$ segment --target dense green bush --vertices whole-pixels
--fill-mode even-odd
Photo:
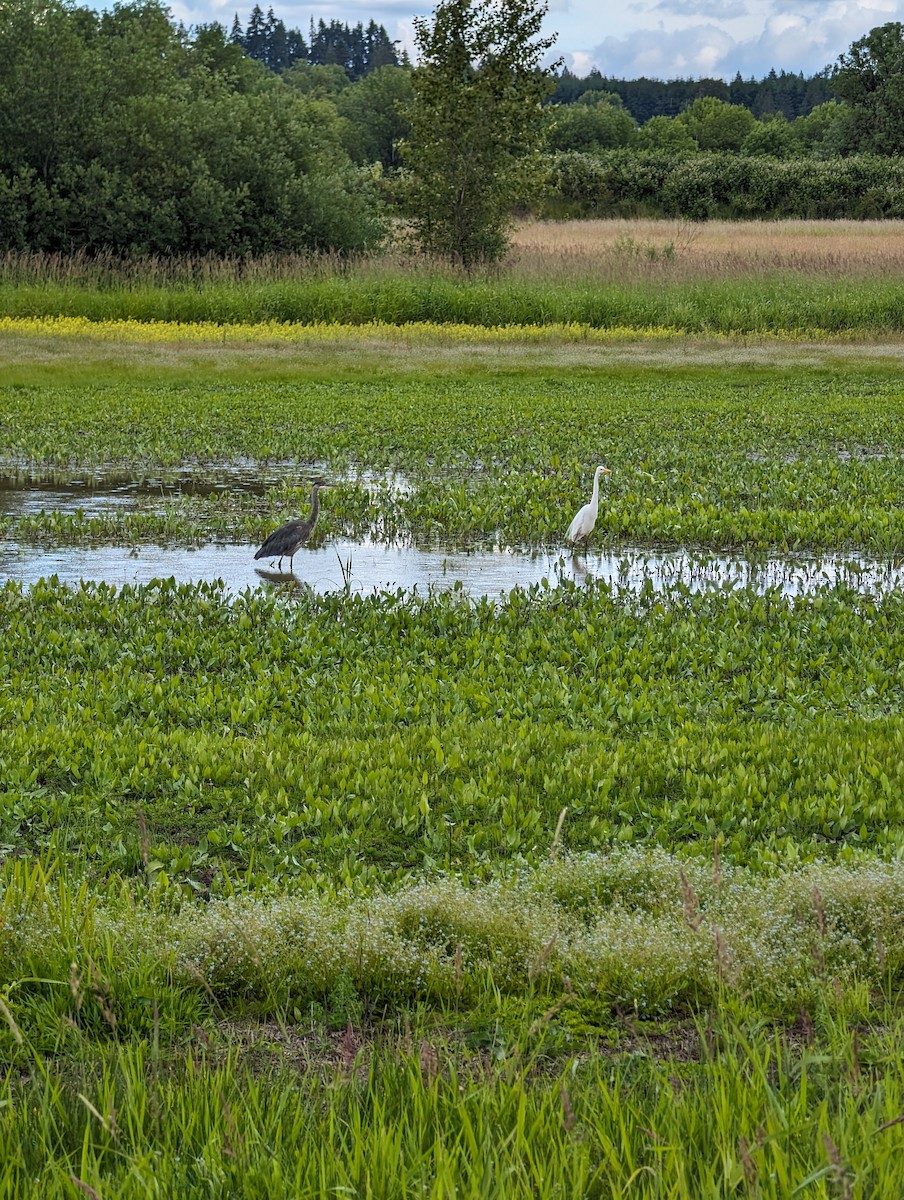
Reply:
[[[582,97],[577,103],[566,105],[550,105],[544,108],[544,139],[547,149],[554,151],[573,150],[591,152],[595,150],[627,146],[633,144],[637,135],[636,124],[631,116],[623,107],[619,98],[613,95],[588,93],[588,98]]]
[[[904,214],[904,161],[869,154],[821,159],[780,159],[763,154],[741,155],[726,152],[698,154],[619,150],[594,154],[564,153],[549,157],[537,186],[537,207],[543,215],[596,216],[652,215],[695,219],[720,218],[901,218]]]
[[[356,170],[342,145],[342,125],[333,105],[300,93],[249,60],[211,59],[210,33],[192,42],[155,2],[118,5],[103,16],[53,3],[41,10],[25,0],[0,9],[0,112],[0,248],[57,251],[109,249],[121,254],[294,251],[313,249],[358,250],[377,243],[382,233],[370,173]]]

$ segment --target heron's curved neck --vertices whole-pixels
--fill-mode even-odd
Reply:
[[[314,484],[312,491],[312,498],[311,519],[316,520],[319,510],[319,498],[318,494],[320,486],[319,484]]]

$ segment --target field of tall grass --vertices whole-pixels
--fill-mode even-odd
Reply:
[[[561,279],[576,281],[586,277],[609,282],[663,278],[685,282],[799,276],[814,279],[872,279],[904,276],[904,222],[877,221],[671,222],[640,220],[543,221],[520,225],[513,234],[510,268],[513,275],[545,281]]]
[[[297,586],[230,593],[219,583],[68,587],[52,578],[0,589],[0,1197],[392,1197],[555,1198],[890,1197],[904,1193],[902,675],[902,596],[869,593],[852,570],[795,598],[776,587],[541,585],[502,597],[306,589],[301,551]],[[311,473],[331,477],[317,537],[556,550],[600,460],[611,466],[593,545],[696,546],[703,555],[853,551],[894,565],[904,549],[904,399],[893,309],[904,293],[897,226],[676,227],[615,223],[519,229],[512,260],[498,279],[466,280],[397,263],[120,264],[7,260],[0,275],[0,324],[0,496],[46,485],[46,508],[0,519],[0,539],[20,547],[145,544],[257,540],[305,502]],[[170,501],[87,515],[56,509],[53,487],[187,478],[220,485],[233,464],[285,470],[249,492],[190,490]],[[742,327],[774,336],[690,339],[660,323],[681,297],[709,314],[750,299]],[[254,326],[277,296],[287,313],[314,304],[354,307],[349,328]],[[624,323],[511,329],[517,299],[527,324],[608,302]],[[374,296],[415,306],[418,331],[376,324]],[[836,342],[799,344],[788,331],[819,327],[834,310]],[[198,314],[238,326],[180,326]],[[450,324],[459,308],[481,331]]]
[[[648,221],[533,223],[516,229],[510,259],[497,270],[465,276],[446,266],[394,253],[349,260],[334,257],[117,261],[108,257],[9,255],[0,260],[0,315],[19,317],[84,316],[94,320],[341,323],[456,323],[479,326],[574,324],[591,328],[670,328],[691,332],[751,333],[776,332],[888,335],[904,328],[904,222],[659,223]]]

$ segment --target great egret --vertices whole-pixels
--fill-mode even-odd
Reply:
[[[313,485],[311,511],[305,520],[297,519],[288,521],[271,533],[254,556],[256,560],[267,557],[272,559],[279,556],[278,569],[281,570],[283,558],[289,556],[291,573],[292,561],[295,553],[309,538],[317,522],[319,511],[318,490],[329,485],[318,482]]]
[[[607,467],[600,465],[595,471],[591,500],[580,509],[570,524],[566,536],[566,540],[573,545],[582,540],[588,540],[594,528],[598,516],[599,482],[601,474],[610,475],[610,471]]]

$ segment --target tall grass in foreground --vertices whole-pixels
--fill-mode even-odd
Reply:
[[[726,1196],[891,1197],[904,1193],[904,1064],[893,1048],[900,1024],[885,1036],[834,1031],[825,1044],[802,1048],[766,1030],[747,1030],[729,1022],[700,1028],[698,1060],[659,1060],[642,1050],[626,1057],[595,1056],[552,1065],[530,1048],[529,1034],[503,1059],[454,1049],[433,1039],[362,1048],[351,1028],[342,1041],[340,1065],[330,1070],[259,1067],[198,1038],[177,1060],[151,1045],[110,1046],[66,1064],[23,1052],[23,1061],[5,1083],[0,1110],[0,1197],[51,1199],[85,1194],[106,1200],[183,1195],[278,1200],[282,1197],[472,1197],[476,1200],[631,1196],[693,1200]]]

